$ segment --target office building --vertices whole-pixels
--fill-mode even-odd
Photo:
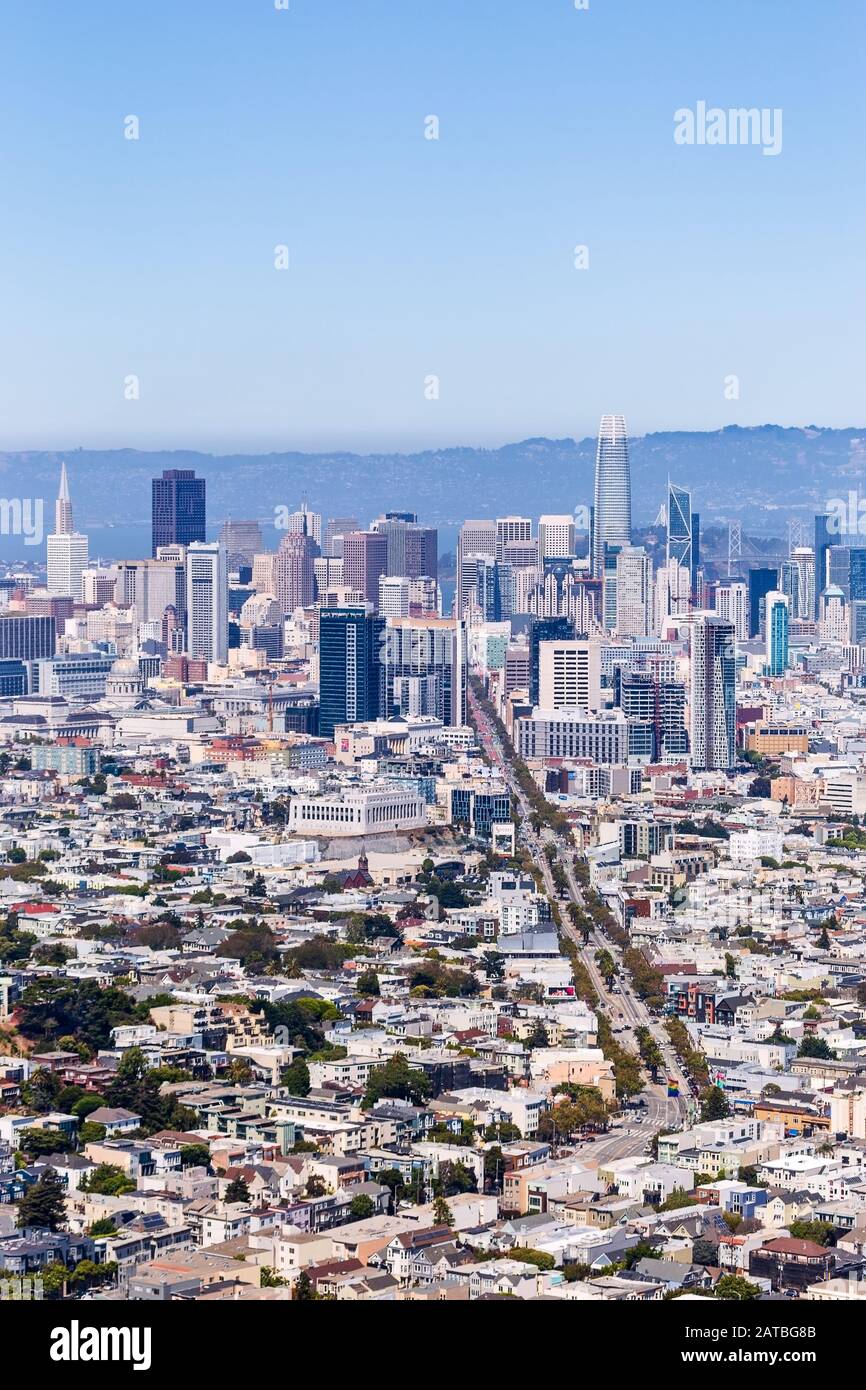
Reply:
[[[578,629],[572,619],[566,616],[537,617],[532,623],[529,636],[530,667],[529,697],[531,705],[539,704],[540,668],[540,648],[542,643],[556,641],[567,642],[575,640]]]
[[[70,596],[74,602],[82,602],[82,574],[89,564],[88,537],[74,530],[72,508],[65,462],[61,466],[61,474],[58,496],[55,503],[55,529],[47,538],[47,590],[49,594]]]
[[[820,596],[818,614],[819,634],[821,641],[833,643],[843,643],[848,641],[849,631],[849,623],[845,596],[840,586],[828,585]]]
[[[257,521],[234,520],[230,519],[223,523],[219,537],[226,550],[228,567],[230,571],[241,565],[252,565],[254,557],[263,547],[261,528]]]
[[[467,520],[460,528],[457,552],[457,575],[456,606],[457,616],[462,617],[470,600],[475,601],[477,577],[474,561],[478,556],[496,560],[497,525],[495,521],[479,520]]]
[[[541,563],[548,559],[569,558],[575,554],[575,526],[574,517],[568,513],[559,515],[544,515],[540,517],[538,525],[538,557]]]
[[[197,478],[194,470],[163,470],[162,476],[152,480],[152,556],[156,556],[160,547],[174,545],[189,545],[193,543],[203,543],[206,539],[206,480]]]
[[[228,580],[226,551],[221,543],[191,543],[186,550],[186,579],[187,653],[190,659],[219,664],[226,662],[228,651]]]
[[[361,529],[358,519],[354,517],[337,517],[328,519],[325,529],[323,548],[323,554],[329,557],[340,558],[342,554],[342,547],[343,537],[350,532],[355,532]]]
[[[495,558],[502,561],[505,557],[504,552],[506,545],[515,543],[528,544],[532,542],[532,523],[531,518],[516,516],[496,518]]]
[[[601,708],[601,668],[599,643],[595,641],[545,641],[539,645],[539,686],[538,705],[547,710],[554,710],[566,708],[594,712]]]
[[[749,638],[758,636],[762,630],[761,617],[761,603],[770,591],[777,590],[779,578],[778,570],[774,568],[757,567],[749,570],[747,578],[748,586],[749,621]]]
[[[642,547],[624,546],[617,551],[615,562],[615,619],[614,628],[617,636],[646,637],[651,632],[652,593],[652,563],[650,557]]]
[[[819,617],[819,596],[830,582],[827,554],[831,546],[844,544],[844,538],[833,528],[834,522],[828,513],[814,515],[814,610],[807,615],[798,613],[797,616]]]
[[[365,600],[375,606],[378,602],[380,576],[387,573],[387,557],[388,545],[387,536],[373,531],[356,531],[343,536],[343,581],[346,586],[362,594]]]
[[[274,568],[275,596],[283,614],[289,615],[297,608],[309,607],[314,603],[316,594],[315,565],[318,547],[312,535],[302,528],[298,530],[289,530],[282,537],[276,554]]]
[[[593,577],[601,578],[603,573],[605,545],[622,546],[631,544],[631,487],[627,437],[624,417],[620,415],[604,415],[601,420],[596,459],[591,560]]]
[[[319,615],[319,673],[320,695],[319,729],[321,737],[331,739],[336,725],[363,722],[378,717],[384,700],[382,654],[385,620],[372,614],[366,606],[320,608]]]

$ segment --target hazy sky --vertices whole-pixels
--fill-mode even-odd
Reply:
[[[602,412],[624,412],[630,432],[757,423],[862,425],[864,200],[862,80],[866,12],[859,0],[594,0],[584,12],[570,0],[291,0],[288,13],[266,0],[43,0],[7,6],[0,22],[0,170],[4,206],[0,229],[0,447],[403,448],[594,433]],[[755,147],[680,147],[673,140],[675,110],[707,106],[782,108],[783,148],[776,158]],[[589,246],[589,270],[574,269],[575,245]],[[289,247],[289,270],[273,268],[277,245]],[[725,399],[725,377],[739,377],[740,400]],[[140,139],[124,138],[126,117],[139,118]],[[429,115],[440,120],[439,140],[423,138]],[[439,377],[439,399],[425,399],[425,378]],[[140,380],[140,399],[123,398],[129,376]]]

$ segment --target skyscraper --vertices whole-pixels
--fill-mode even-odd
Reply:
[[[574,517],[568,514],[540,516],[538,527],[538,542],[539,560],[542,564],[547,559],[567,558],[573,556],[575,549],[575,526]]]
[[[749,619],[749,634],[751,638],[757,636],[761,630],[761,602],[769,592],[776,590],[778,582],[778,570],[769,568],[759,567],[750,569],[748,573]]]
[[[597,641],[554,641],[541,642],[539,649],[539,685],[538,706],[546,710],[577,709],[595,713],[601,708],[601,665],[600,646]]]
[[[229,568],[231,569],[241,563],[251,565],[255,554],[261,552],[263,547],[261,528],[257,521],[237,521],[229,519],[223,523],[219,538],[225,546]]]
[[[631,495],[629,459],[625,421],[622,415],[604,415],[601,420],[596,458],[592,545],[592,572],[595,577],[602,577],[605,545],[629,545],[631,540]]]
[[[539,701],[540,677],[540,647],[543,642],[574,640],[576,633],[575,621],[567,616],[550,616],[536,619],[532,622],[529,645],[530,665],[529,697],[531,705],[537,705]]]
[[[642,637],[649,635],[651,626],[652,568],[650,556],[642,547],[626,546],[619,550],[616,560],[616,608],[615,629],[617,636]]]
[[[673,559],[693,574],[697,566],[693,542],[693,519],[690,492],[674,484],[668,480],[666,559],[668,563]]]
[[[164,470],[161,478],[152,479],[152,555],[156,556],[159,547],[177,544],[203,543],[206,538],[206,480],[196,478],[194,470]]]
[[[789,605],[787,597],[779,591],[774,590],[767,593],[765,600],[766,626],[766,649],[767,655],[766,674],[775,677],[783,675],[788,665],[789,635]]]
[[[228,650],[228,573],[225,547],[219,542],[189,544],[186,554],[186,568],[187,654],[193,659],[216,663],[226,663]]]
[[[323,738],[333,738],[335,725],[355,723],[377,718],[384,700],[381,652],[385,620],[374,616],[363,606],[321,608],[319,614],[319,671],[320,699],[319,732]]]
[[[276,556],[274,568],[276,597],[284,615],[292,613],[296,608],[308,607],[315,602],[315,575],[314,564],[318,551],[318,547],[312,535],[303,530],[291,530],[282,537]]]
[[[466,721],[466,635],[463,623],[458,620],[435,617],[404,617],[389,620],[383,647],[386,713],[394,712],[406,715],[430,714],[440,719],[447,725],[462,726]]]
[[[692,768],[697,769],[729,769],[736,761],[735,635],[733,622],[714,615],[698,615],[693,620],[691,635],[690,740]]]
[[[815,563],[814,586],[814,612],[797,616],[819,618],[819,601],[820,595],[829,582],[829,576],[827,562],[827,553],[831,546],[843,544],[845,538],[836,531],[831,530],[832,519],[829,513],[821,513],[814,516],[814,551]]]
[[[47,589],[50,594],[70,596],[75,602],[82,602],[82,573],[89,565],[88,536],[74,531],[73,516],[65,461],[61,466],[61,474],[58,495],[55,504],[55,529],[47,538]]]
[[[516,516],[496,518],[496,543],[495,558],[502,561],[505,557],[504,549],[507,544],[517,542],[530,542],[532,538],[532,523],[531,518]]]
[[[466,520],[460,528],[457,553],[457,577],[456,608],[457,616],[462,618],[468,601],[475,598],[477,581],[476,566],[468,563],[479,556],[496,559],[497,523],[489,520]]]
[[[388,545],[387,536],[373,531],[356,531],[345,535],[343,539],[343,581],[346,586],[363,594],[366,601],[378,605],[380,575],[387,573],[387,557]]]

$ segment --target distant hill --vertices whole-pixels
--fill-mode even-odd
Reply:
[[[77,523],[84,529],[98,521],[116,525],[145,525],[150,519],[150,478],[165,468],[193,468],[208,481],[208,521],[214,526],[227,517],[272,521],[275,506],[296,506],[305,495],[311,507],[328,515],[357,515],[362,524],[386,508],[416,510],[424,521],[446,527],[458,525],[462,519],[516,513],[569,512],[592,501],[595,440],[534,438],[506,445],[498,449],[454,448],[411,454],[296,453],[212,455],[190,451],[163,452],[70,450],[63,452],[0,452],[0,497],[55,497],[60,458],[67,459]],[[866,429],[785,428],[769,425],[752,428],[729,427],[715,432],[663,432],[630,440],[634,525],[651,524],[663,500],[667,477],[691,489],[704,526],[742,517],[753,531],[782,535],[787,515],[806,515],[858,485],[866,467]]]

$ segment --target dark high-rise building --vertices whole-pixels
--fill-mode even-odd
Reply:
[[[371,615],[364,607],[321,608],[319,615],[319,673],[320,701],[319,727],[321,738],[333,738],[335,725],[361,722],[379,717],[383,700],[383,667],[381,657],[385,620]]]
[[[831,517],[826,513],[815,515],[814,526],[815,585],[814,616],[817,620],[819,605],[819,597],[829,582],[827,564],[827,553],[834,542],[839,540],[839,535],[831,532],[830,525]]]
[[[177,544],[188,545],[194,542],[204,542],[206,538],[206,480],[196,478],[194,470],[164,470],[161,478],[152,479],[152,553],[155,557],[159,547]]]
[[[0,660],[32,661],[50,657],[55,654],[57,629],[55,618],[49,615],[9,615],[0,617]]]
[[[700,514],[692,511],[692,590],[693,600],[697,602],[698,584],[698,572],[700,568]]]
[[[541,642],[552,641],[568,641],[576,639],[576,628],[573,620],[563,615],[533,620],[530,632],[530,687],[529,694],[530,702],[533,706],[538,704],[539,694],[539,647]]]
[[[761,601],[770,592],[777,589],[779,577],[777,569],[759,567],[748,570],[749,632],[750,637],[759,636],[761,628]]]

